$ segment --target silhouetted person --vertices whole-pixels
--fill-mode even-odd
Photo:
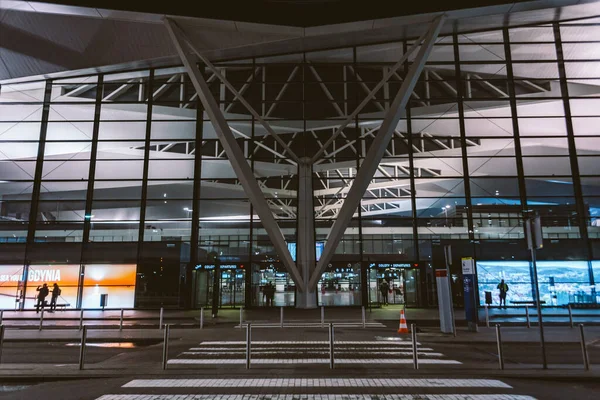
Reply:
[[[55,311],[56,307],[57,300],[61,293],[61,289],[59,287],[57,283],[54,283],[51,297],[50,308],[51,312]]]
[[[506,301],[507,293],[509,289],[508,285],[504,282],[503,278],[500,283],[496,286],[499,291],[500,307],[504,302],[504,308],[506,308]]]
[[[381,302],[385,305],[389,304],[388,303],[389,284],[388,283],[386,280],[382,280],[382,281],[379,288],[381,293],[382,298]]]
[[[41,305],[42,311],[43,309],[45,304],[45,300],[49,293],[48,285],[45,282],[42,287],[38,286],[36,290],[37,291],[39,292],[37,297],[36,312],[37,314],[39,311]]]
[[[270,284],[270,306],[274,306],[274,298],[276,291],[276,286],[271,283]]]

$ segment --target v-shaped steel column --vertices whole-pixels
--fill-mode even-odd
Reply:
[[[324,250],[310,279],[306,286],[308,288],[314,288],[332,257],[339,242],[371,180],[391,139],[393,132],[404,113],[406,105],[428,58],[445,19],[443,15],[434,20],[405,79],[381,125],[355,177],[353,184],[335,221],[328,236]]]
[[[283,234],[275,220],[267,202],[250,167],[247,162],[223,114],[209,89],[208,85],[196,65],[184,48],[185,44],[184,36],[180,29],[175,22],[165,18],[165,24],[179,55],[199,97],[234,170],[261,221],[285,267],[291,275],[299,290],[303,291],[306,283],[299,273],[289,251]]]

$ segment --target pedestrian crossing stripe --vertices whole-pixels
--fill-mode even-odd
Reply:
[[[251,364],[325,364],[330,362],[330,358],[308,358],[304,359],[297,358],[293,359],[252,359]],[[246,359],[170,359],[167,364],[195,364],[199,365],[210,364],[246,364]],[[336,359],[334,364],[413,364],[413,359]],[[455,360],[441,359],[419,359],[419,364],[461,364],[461,362]]]
[[[160,395],[136,394],[110,394],[102,396],[96,400],[536,400],[532,397],[523,395],[501,394],[257,394],[247,394],[243,395],[237,394],[228,394],[172,395],[164,394]]]
[[[188,351],[180,353],[183,355],[243,355],[247,352],[245,350],[233,351],[213,351],[209,350],[207,351]],[[408,356],[413,356],[413,351],[385,351],[381,352],[377,351],[370,351],[365,354],[372,355]],[[298,351],[285,350],[269,351],[263,351],[252,349],[251,351],[252,355],[271,354],[298,354]],[[316,350],[301,349],[304,354],[330,354],[330,352],[322,349]],[[436,352],[424,352],[418,351],[417,355],[436,357],[444,357],[444,354]],[[346,352],[337,349],[334,351],[338,354]],[[356,354],[356,351],[348,351],[348,353]]]
[[[391,346],[412,346],[412,342],[407,340],[408,341],[391,341],[387,342],[377,341],[335,341],[335,345],[344,345],[348,344],[357,345],[375,345],[373,344]],[[323,344],[329,345],[329,341],[252,341],[253,346],[254,345],[315,345]],[[199,345],[203,346],[214,345],[245,345],[246,341],[202,341]],[[418,346],[421,343],[417,343]]]
[[[288,378],[246,379],[218,379],[196,378],[194,379],[135,379],[123,385],[124,388],[238,388],[278,388],[282,387],[291,388],[339,387],[344,388],[378,388],[382,387],[389,388],[409,387],[444,388],[495,388],[512,389],[511,386],[499,380],[489,379],[463,379],[417,378],[413,379],[401,378]]]
[[[408,348],[402,348],[396,347],[392,348],[378,347],[342,347],[336,346],[336,351],[354,351],[358,352],[385,351],[392,353],[394,352],[412,350],[412,345]],[[290,350],[300,350],[304,352],[314,350],[319,351],[325,349],[325,346],[317,347],[295,347],[289,346],[267,347],[256,346],[252,345],[251,347],[253,352],[256,350],[271,350],[275,349]],[[188,350],[193,351],[213,352],[223,351],[232,351],[230,352],[240,351],[245,352],[245,346],[241,346],[239,347],[193,347]],[[433,348],[419,347],[418,352],[428,352],[433,351]],[[337,345],[340,342],[336,342]]]

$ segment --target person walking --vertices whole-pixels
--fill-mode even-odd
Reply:
[[[50,308],[50,312],[54,312],[56,308],[56,306],[57,300],[61,293],[61,290],[57,283],[54,283],[51,297]]]
[[[43,309],[45,304],[45,300],[49,293],[48,285],[45,282],[42,287],[38,286],[36,290],[38,292],[36,308],[36,313],[38,313],[41,305],[42,311]]]
[[[385,279],[383,279],[380,285],[380,291],[382,298],[381,300],[382,304],[387,305],[388,303],[389,284],[388,283]]]
[[[502,307],[503,302],[504,304],[504,308],[506,308],[506,301],[507,293],[509,289],[508,285],[505,282],[503,278],[500,283],[496,286],[499,291],[500,307]]]

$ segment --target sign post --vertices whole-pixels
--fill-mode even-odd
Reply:
[[[452,262],[451,245],[444,245],[444,253],[446,265],[446,285],[448,289],[448,296],[446,302],[448,303],[450,319],[451,319],[451,331],[456,338],[456,331],[454,309],[453,303],[452,286],[452,281],[451,268]]]
[[[474,332],[478,331],[476,312],[477,308],[475,296],[475,287],[474,283],[475,279],[475,275],[474,260],[470,257],[464,257],[461,259],[462,267],[462,271],[464,283],[463,285],[464,293],[464,300],[465,316],[468,326],[468,330]]]
[[[440,328],[442,333],[454,333],[454,328],[451,309],[451,299],[449,290],[447,271],[444,269],[439,269],[435,271],[437,284],[438,301],[440,321]]]

